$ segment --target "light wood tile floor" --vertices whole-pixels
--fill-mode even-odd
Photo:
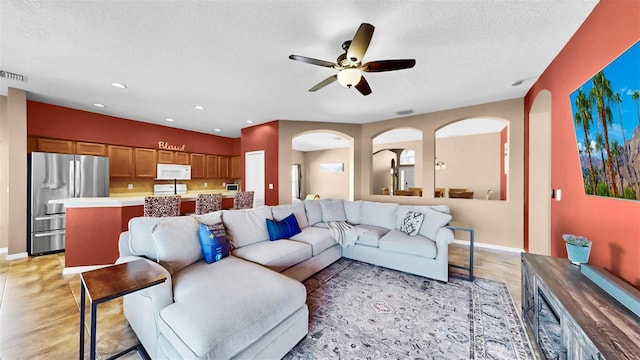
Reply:
[[[80,281],[78,275],[62,275],[64,264],[64,253],[6,261],[6,254],[0,254],[0,359],[6,360],[21,359],[77,359],[79,340],[79,301]],[[98,358],[105,358],[135,344],[136,338],[123,316],[121,299],[116,299],[98,306]],[[520,312],[520,254],[476,248],[474,272],[475,276],[507,283],[517,308]],[[468,246],[453,244],[450,248],[450,263],[468,266]],[[85,354],[88,359],[89,335],[85,334]],[[131,353],[121,359],[138,359],[136,353]]]

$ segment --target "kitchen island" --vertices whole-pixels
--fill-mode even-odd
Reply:
[[[120,233],[127,230],[129,220],[134,217],[143,216],[144,202],[145,194],[134,194],[119,195],[115,194],[109,197],[83,198],[73,198],[50,201],[64,204],[66,215],[65,255],[65,266],[64,273],[76,273],[107,265],[113,264],[118,257],[118,242]],[[191,213],[195,212],[195,200],[198,193],[205,193],[201,192],[182,194],[181,209],[181,214]],[[231,208],[233,203],[233,194],[222,191],[211,191],[207,193],[223,193],[223,209]]]

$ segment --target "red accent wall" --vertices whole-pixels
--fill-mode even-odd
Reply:
[[[33,101],[27,101],[27,135],[36,136],[121,145],[152,148],[157,148],[158,141],[164,141],[177,146],[184,144],[187,152],[204,153],[223,155],[238,155],[240,151],[240,139],[224,137],[142,122],[74,109]]]
[[[561,237],[563,233],[572,233],[586,236],[594,242],[588,263],[603,267],[640,289],[640,202],[584,195],[581,173],[576,146],[575,132],[569,95],[587,80],[640,39],[640,1],[629,1],[601,0],[592,13],[535,84],[525,98],[525,129],[529,128],[529,112],[538,93],[545,88],[552,93],[551,180],[553,189],[562,189],[561,201],[551,201],[551,255],[566,258],[565,244]],[[524,163],[528,168],[528,154]]]
[[[501,131],[500,136],[500,148],[499,153],[501,154],[500,161],[500,200],[506,200],[507,196],[507,174],[505,174],[505,158],[504,154],[505,144],[507,143],[508,135],[508,126],[504,126],[506,127]]]
[[[265,154],[265,205],[278,205],[279,201],[278,194],[278,159],[279,153],[278,149],[279,139],[279,125],[278,121],[274,121],[267,123],[258,125],[242,129],[241,134],[241,160],[242,188],[245,189],[245,169],[244,158],[246,152],[264,150]],[[273,189],[268,189],[268,184],[274,184]]]

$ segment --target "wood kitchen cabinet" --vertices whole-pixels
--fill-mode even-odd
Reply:
[[[98,143],[80,142],[76,142],[76,154],[81,155],[103,156],[107,156],[107,145]]]
[[[135,148],[134,151],[135,173],[135,177],[146,178],[156,178],[157,168],[156,166],[157,162],[157,152],[155,149],[139,148]]]
[[[236,179],[242,178],[241,177],[241,160],[240,156],[233,156],[230,158],[229,173],[230,171],[229,178]]]
[[[130,178],[134,176],[133,155],[133,148],[125,146],[108,145],[108,154],[110,161],[110,177],[125,177]]]
[[[189,165],[190,163],[190,154],[185,152],[175,152],[174,155],[174,163],[176,164]]]
[[[173,151],[163,150],[157,150],[157,162],[161,164],[174,164],[175,162],[175,154]]]
[[[219,178],[219,156],[215,155],[206,155],[206,178]]]
[[[37,145],[38,151],[43,152],[59,153],[68,154],[75,154],[75,142],[68,140],[50,139],[44,138],[37,138]]]
[[[191,175],[192,179],[195,178],[205,178],[205,154],[191,153],[190,155],[191,171]]]
[[[218,156],[218,178],[223,179],[227,179],[231,177],[229,177],[230,171],[229,167],[230,165],[230,158],[227,156]]]

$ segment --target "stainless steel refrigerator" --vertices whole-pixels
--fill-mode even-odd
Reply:
[[[50,200],[84,197],[109,197],[109,159],[105,157],[34,152],[28,156],[29,181],[28,188],[28,223],[27,246],[30,255],[38,255],[65,250],[65,209],[63,204],[51,204]]]

